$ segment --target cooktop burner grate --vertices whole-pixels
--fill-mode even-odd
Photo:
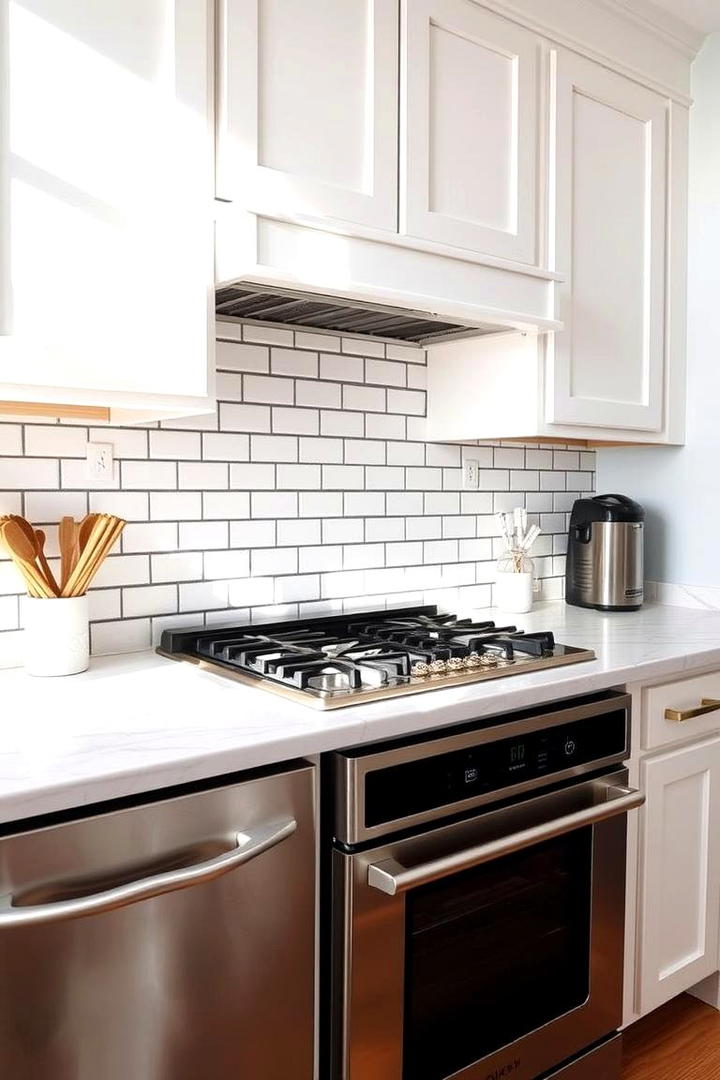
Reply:
[[[192,661],[208,668],[323,709],[346,706],[368,700],[534,671],[595,658],[593,651],[557,644],[551,631],[525,633],[513,624],[498,626],[492,621],[477,622],[438,612],[434,606],[421,607],[288,622],[164,631],[159,652],[165,656]]]

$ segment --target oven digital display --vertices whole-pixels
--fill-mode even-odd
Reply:
[[[491,742],[369,772],[365,780],[365,826],[371,827],[492,792],[537,778],[563,772],[569,767],[622,754],[626,747],[626,712],[620,709],[549,729],[532,732],[522,737]]]

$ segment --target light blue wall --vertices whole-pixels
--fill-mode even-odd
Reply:
[[[693,104],[690,127],[689,252],[688,279],[688,383],[687,444],[682,447],[607,448],[597,453],[597,491],[619,491],[641,501],[648,513],[646,533],[646,579],[676,584],[720,586],[720,33],[709,37],[693,66]]]

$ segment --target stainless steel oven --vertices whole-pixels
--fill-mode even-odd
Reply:
[[[610,692],[551,708],[539,708],[411,741],[403,740],[334,754],[335,802],[330,1056],[332,1080],[524,1080],[553,1076],[591,1080],[615,1080],[619,1075],[618,1029],[621,1020],[627,812],[641,804],[643,795],[627,787],[627,771],[620,766],[629,754],[630,697]]]

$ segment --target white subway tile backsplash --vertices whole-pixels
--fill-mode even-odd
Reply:
[[[387,394],[387,411],[391,413],[400,413],[425,417],[425,395],[422,391],[388,389]]]
[[[223,321],[217,348],[219,406],[216,413],[127,428],[29,422],[0,423],[0,513],[24,513],[47,529],[49,556],[57,562],[57,522],[66,512],[80,519],[88,511],[117,513],[129,522],[121,543],[101,569],[91,595],[92,642],[95,651],[109,652],[149,646],[168,627],[318,615],[365,608],[437,602],[446,607],[489,605],[500,546],[494,513],[523,504],[544,529],[535,549],[543,597],[562,596],[568,512],[577,496],[594,488],[595,454],[564,445],[433,444],[425,442],[426,352],[410,346]],[[21,622],[17,597],[23,585],[11,563],[0,559],[0,664],[18,661]],[[88,441],[112,442],[116,461],[110,486],[92,487],[84,460]],[[477,491],[463,488],[462,461],[477,460],[482,481]]]
[[[339,439],[321,438],[301,438],[299,445],[299,458],[301,462],[312,463],[341,463],[343,459],[343,441]]]
[[[222,431],[239,432],[269,432],[271,428],[271,408],[266,405],[254,405],[230,403],[226,404],[221,403],[218,408],[220,427]]]
[[[275,404],[293,404],[294,383],[291,378],[269,377],[257,375],[245,375],[243,379],[244,400],[250,402],[261,402]]]
[[[180,523],[178,547],[183,550],[195,550],[204,551],[214,549],[227,549],[229,533],[227,521],[196,521]]]
[[[243,400],[242,385],[242,378],[239,374],[224,372],[218,372],[216,378],[216,396],[218,401],[227,402],[238,402]]]
[[[406,435],[406,421],[405,416],[370,413],[365,418],[365,434],[367,438],[404,440]]]
[[[302,490],[307,489],[319,489],[321,485],[321,466],[308,464],[278,464],[276,468],[277,474],[276,480],[278,489]]]
[[[26,456],[61,457],[86,457],[88,437],[85,429],[66,426],[56,424],[43,426],[27,425],[25,429],[25,441],[24,452]]]
[[[264,521],[251,521],[233,522],[230,526],[230,547],[235,548],[274,547],[276,542],[276,522],[272,520]]]
[[[207,461],[224,461],[228,462],[249,460],[249,436],[242,434],[212,433],[202,433],[202,458]]]
[[[399,465],[422,466],[425,464],[425,445],[421,443],[416,443],[401,441],[393,441],[387,443],[387,461],[388,465]]]
[[[365,431],[365,418],[361,412],[324,411],[320,414],[320,431],[322,436],[335,436],[362,437]]]
[[[226,519],[233,520],[246,518],[250,516],[250,496],[248,491],[232,491],[228,492],[204,492],[202,498],[204,519]]]
[[[178,467],[178,486],[180,490],[198,490],[202,491],[228,489],[228,465],[224,463],[205,463],[179,462]]]
[[[335,380],[341,382],[364,382],[364,359],[347,356],[337,356],[320,354],[320,375],[321,379]]]
[[[275,433],[281,433],[301,435],[317,435],[319,431],[319,410],[310,408],[281,407],[280,406],[272,408],[272,428]]]
[[[234,464],[230,466],[230,486],[232,490],[243,489],[253,490],[258,489],[274,489],[276,485],[276,479],[275,475],[276,469],[275,464],[267,463],[260,463]]]
[[[258,324],[246,323],[243,328],[243,341],[261,343],[272,345],[288,346],[292,346],[294,338],[293,331],[280,328],[271,327]]]
[[[165,614],[177,610],[177,584],[167,584],[165,585],[154,585],[124,589],[122,601],[125,617],[129,619],[142,616]]]
[[[372,384],[376,384],[386,387],[405,387],[407,383],[407,369],[404,363],[393,360],[386,360],[366,359],[365,364],[365,381]]]
[[[365,338],[356,339],[343,337],[341,340],[341,348],[344,353],[353,353],[365,357],[385,357],[385,347],[384,343]]]
[[[349,517],[366,517],[382,515],[389,511],[389,505],[390,493],[386,496],[384,492],[351,491],[346,491],[344,495],[344,514]]]
[[[321,520],[289,519],[277,522],[277,546],[292,546],[313,545],[321,543]]]
[[[151,555],[151,574],[153,583],[195,581],[202,578],[203,566],[203,556],[201,552],[180,552],[176,553]]]
[[[278,374],[303,377],[318,377],[318,357],[316,353],[300,349],[272,348],[270,354],[270,369],[273,374]]]
[[[397,466],[367,466],[366,471],[365,487],[370,490],[402,490],[406,487],[405,469]]]
[[[121,538],[123,554],[127,554],[144,552],[167,551],[176,549],[178,545],[178,525],[174,523],[164,523],[156,522],[148,524],[128,523],[125,528]]]
[[[297,406],[319,406],[325,409],[341,407],[341,386],[336,383],[318,381],[320,380],[308,381],[298,380],[295,385],[295,402]]]
[[[250,553],[251,574],[253,577],[274,576],[285,574],[295,574],[297,570],[298,559],[297,548],[273,548],[264,549],[253,549]]]
[[[362,489],[364,485],[364,470],[362,466],[346,465],[322,465],[322,488],[327,489],[341,490],[356,489]]]
[[[249,552],[245,550],[230,550],[228,551],[206,551],[204,555],[204,578],[209,580],[247,577],[249,570]]]
[[[366,522],[361,518],[341,518],[328,518],[322,521],[322,543],[326,545],[361,542],[366,535],[370,539],[368,525],[375,520],[380,521],[384,520],[371,518]],[[380,539],[376,535],[373,539]]]
[[[88,512],[88,497],[86,492],[67,492],[63,491],[47,492],[32,492],[28,491],[25,495],[25,516],[35,524],[44,524],[57,522],[64,516],[68,515],[80,519]],[[144,516],[147,517],[147,496],[143,495]],[[22,513],[19,506],[16,510],[0,510],[0,514],[12,512]],[[113,491],[113,496],[117,498],[118,493]],[[127,518],[127,514],[120,515]]]
[[[232,342],[218,341],[216,345],[216,367],[222,371],[231,371],[261,373],[269,372],[269,350],[264,346]]]
[[[339,517],[343,515],[343,496],[341,492],[323,492],[308,491],[299,493],[299,517],[318,517],[322,518]]]
[[[59,464],[57,460],[46,460],[17,457],[0,457],[0,489],[16,489],[20,490],[58,488],[59,484]]]
[[[174,462],[138,461],[123,461],[121,465],[121,478],[122,488],[128,490],[138,490],[177,489],[178,465]]]
[[[250,442],[250,456],[253,461],[268,462],[293,462],[298,460],[298,441],[296,437],[287,435],[252,435]]]
[[[18,424],[12,424],[0,423],[0,455],[22,455],[22,426]]]
[[[298,516],[298,492],[269,492],[260,491],[251,493],[251,513],[252,517],[273,518],[285,518]]]
[[[148,457],[148,432],[137,428],[91,428],[89,432],[89,441],[112,444],[114,457],[125,459],[144,459]]]
[[[200,433],[161,430],[149,432],[150,442],[150,456],[155,459],[186,460],[201,459],[201,437]]]
[[[351,385],[344,385],[342,399],[343,408],[347,410],[357,410],[371,412],[384,412],[386,408],[386,392],[385,388]]]

